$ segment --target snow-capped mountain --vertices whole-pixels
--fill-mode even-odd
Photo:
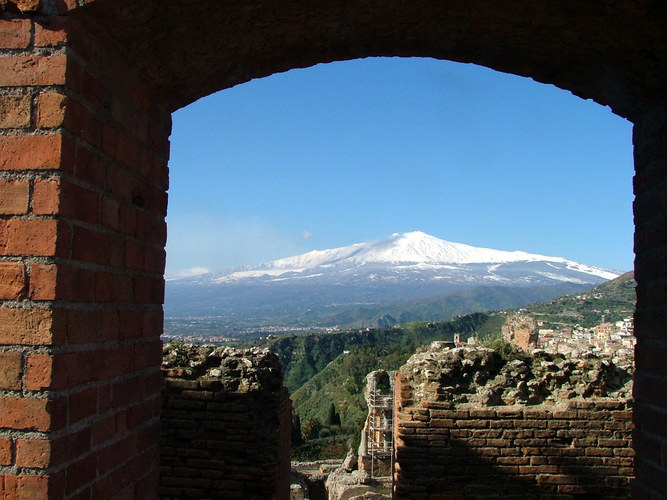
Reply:
[[[386,239],[327,250],[315,251],[262,264],[167,282],[165,309],[167,316],[245,314],[250,310],[275,310],[286,316],[297,309],[303,312],[331,307],[354,306],[429,297],[481,286],[524,287],[541,287],[567,283],[589,288],[618,276],[619,272],[581,264],[559,257],[552,257],[517,251],[501,251],[445,241],[419,231],[394,235]]]
[[[552,257],[518,251],[503,251],[449,242],[418,231],[400,234],[396,233],[384,240],[319,251],[315,251],[262,264],[202,275],[187,280],[199,283],[225,283],[260,279],[264,281],[282,281],[286,279],[316,278],[366,269],[373,270],[372,278],[378,278],[378,272],[405,275],[415,271],[423,280],[428,274],[431,279],[452,279],[456,273],[467,282],[511,283],[518,280],[521,284],[559,281],[596,284],[617,277],[620,273],[601,268],[584,265],[559,257]],[[508,271],[519,267],[532,268],[533,272],[525,271],[523,277]]]

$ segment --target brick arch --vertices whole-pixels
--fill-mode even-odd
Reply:
[[[166,198],[171,112],[205,95],[268,74],[329,61],[377,55],[426,56],[480,64],[554,84],[605,105],[634,122],[637,307],[636,446],[638,454],[636,497],[665,492],[667,437],[666,306],[667,252],[667,152],[663,146],[667,137],[667,8],[655,1],[541,2],[520,1],[366,2],[210,2],[139,0],[52,1],[16,0],[0,3],[0,277],[0,490],[11,498],[154,498],[157,492],[159,403]]]
[[[435,2],[420,0],[389,5],[379,0],[356,5],[343,0],[317,5],[302,1],[283,3],[275,0],[255,3],[231,2],[223,8],[184,0],[170,2],[121,0],[94,0],[77,17],[108,27],[126,55],[154,81],[164,103],[174,110],[215,91],[277,72],[324,62],[372,56],[420,56],[474,63],[561,86],[584,98],[592,98],[623,116],[631,116],[635,110],[665,93],[658,82],[665,72],[665,52],[662,25],[666,15],[666,7],[628,2],[577,2],[573,0],[551,4],[521,1],[503,2]]]

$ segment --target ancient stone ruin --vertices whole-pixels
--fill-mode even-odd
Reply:
[[[457,347],[451,342],[435,342],[417,352],[397,373],[379,371],[368,373],[365,396],[369,410],[358,455],[351,453],[339,468],[320,464],[313,477],[302,476],[303,485],[292,492],[300,498],[322,498],[324,494],[331,500],[358,498],[390,498],[392,487],[396,498],[429,498],[434,497],[489,498],[499,495],[568,497],[591,494],[594,498],[629,498],[634,454],[631,446],[632,384],[632,360],[617,363],[590,354],[576,360],[538,350],[529,354],[519,349],[504,359],[498,352],[482,347]],[[164,346],[162,370],[164,376],[160,476],[160,495],[166,499],[205,498],[288,498],[290,489],[289,437],[291,408],[277,357],[265,350],[197,346],[174,343]]]
[[[164,347],[162,368],[164,379],[162,395],[162,434],[160,442],[160,480],[159,493],[163,499],[237,498],[242,499],[284,499],[289,491],[290,460],[289,462],[291,404],[287,391],[282,384],[282,369],[277,357],[265,350],[256,349],[240,350],[179,344],[169,344]]]
[[[514,315],[509,315],[502,327],[502,333],[504,340],[513,344],[523,349],[529,349],[535,347],[538,337],[538,326],[536,322],[532,317],[527,315],[516,314]]]
[[[632,423],[632,365],[622,367],[591,355],[579,360],[570,359],[537,351],[530,356],[519,353],[512,359],[504,359],[496,352],[486,348],[453,347],[451,343],[437,342],[415,355],[396,373],[396,388],[394,493],[399,498],[464,498],[527,497],[572,498],[581,495],[591,498],[629,498],[633,474]]]

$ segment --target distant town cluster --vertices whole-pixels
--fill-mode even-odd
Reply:
[[[165,342],[176,341],[185,343],[202,344],[214,344],[241,341],[252,339],[270,339],[275,338],[279,335],[289,334],[308,333],[315,331],[319,333],[332,333],[336,331],[340,331],[340,327],[323,327],[319,328],[275,325],[268,325],[238,330],[232,335],[228,335],[217,333],[179,333],[173,332],[169,333],[165,332],[160,338]],[[200,324],[201,320],[198,319],[191,322],[192,325]]]
[[[634,324],[632,316],[613,323],[604,322],[592,328],[586,328],[576,325],[572,327],[566,327],[559,329],[538,328],[536,347],[549,351],[570,355],[575,355],[579,352],[591,351],[598,354],[609,355],[623,355],[632,356],[633,351],[636,340],[634,336]],[[538,327],[544,326],[542,322],[537,321]]]

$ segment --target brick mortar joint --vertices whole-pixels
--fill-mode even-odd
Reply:
[[[52,305],[53,301],[44,301],[42,302],[26,300],[16,301],[4,300],[0,300],[0,309],[11,309],[34,310],[49,310],[53,309]]]
[[[43,400],[52,400],[56,397],[51,393],[54,391],[31,391],[20,389],[22,390],[0,390],[0,398],[32,399]]]
[[[0,179],[12,181],[15,180],[21,180],[30,182],[36,180],[54,180],[61,177],[59,171],[49,170],[44,170],[31,169],[27,170],[4,170],[0,171]],[[32,203],[32,192],[31,192],[30,200]],[[16,217],[13,214],[12,217]],[[30,208],[32,209],[32,204]]]
[[[15,49],[7,48],[0,48],[0,58],[34,57],[48,57],[68,54],[68,47],[64,44],[60,44],[59,46],[39,47],[34,47],[34,40],[28,48]]]
[[[58,84],[54,84],[50,85],[32,85],[14,86],[0,87],[0,95],[3,96],[26,95],[37,96],[44,93],[59,93],[64,95],[66,91],[66,86]]]
[[[35,301],[28,299],[22,300],[0,300],[0,309],[42,310],[65,311],[83,311],[100,312],[117,310],[124,311],[155,311],[162,312],[162,304],[135,304],[134,302],[122,303],[115,302],[103,303],[77,302],[72,301],[56,300]],[[124,306],[120,310],[119,306]]]
[[[28,128],[10,128],[8,129],[0,129],[0,137],[25,137],[58,136],[63,135],[63,128],[34,128],[36,129]]]
[[[155,273],[147,271],[139,271],[129,270],[124,267],[118,267],[108,266],[81,261],[70,258],[42,256],[29,256],[11,255],[9,256],[0,256],[0,262],[8,262],[23,263],[28,267],[37,264],[61,266],[81,270],[87,270],[93,272],[104,272],[119,276],[134,277],[143,277],[157,279],[164,279],[163,273]],[[47,302],[51,303],[56,301],[50,300],[48,301],[33,301],[37,303]],[[106,305],[106,303],[90,303],[97,305]],[[58,301],[61,303],[66,303],[69,301]],[[78,302],[72,302],[74,305]]]
[[[138,345],[151,344],[156,342],[157,337],[141,337],[126,340],[122,342],[112,341],[108,341],[100,343],[93,342],[82,344],[67,344],[58,346],[56,345],[51,346],[37,345],[33,346],[29,345],[13,344],[0,345],[0,352],[9,352],[20,353],[25,355],[36,354],[54,355],[79,353],[99,351],[105,351],[115,348],[132,347]],[[137,372],[132,372],[126,375],[133,375]],[[77,391],[80,390],[80,386],[76,386]],[[91,387],[95,385],[95,383],[91,383]]]

